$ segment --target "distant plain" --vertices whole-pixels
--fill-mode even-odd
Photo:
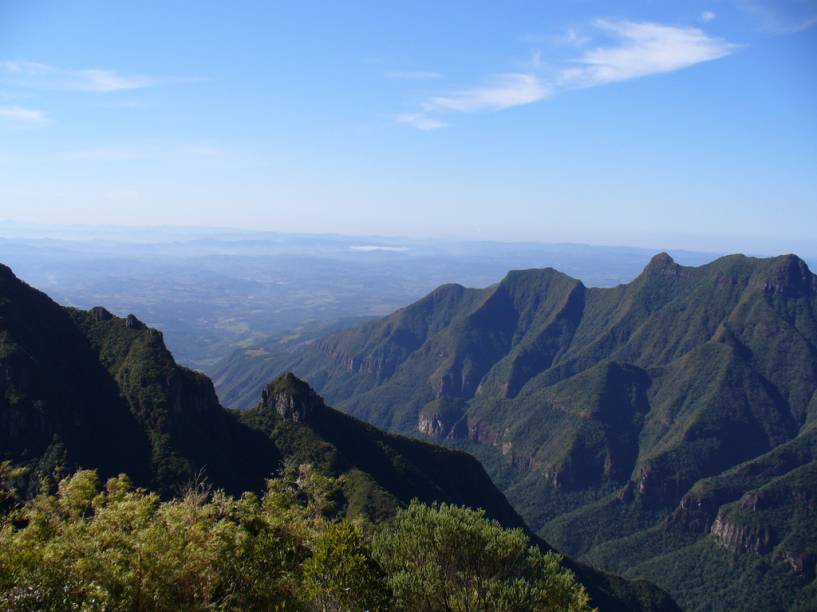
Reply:
[[[587,286],[609,287],[632,280],[660,248],[519,242],[464,241],[373,236],[315,235],[185,227],[130,228],[38,225],[0,222],[0,261],[12,267],[19,277],[63,304],[83,308],[104,305],[116,315],[132,314],[164,332],[167,344],[179,362],[211,374],[217,363],[237,348],[257,347],[267,339],[318,333],[383,315],[409,304],[445,282],[483,288],[499,281],[511,269],[552,267],[583,281]],[[723,254],[669,250],[675,260],[686,265],[701,265]]]

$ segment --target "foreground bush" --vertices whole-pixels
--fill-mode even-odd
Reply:
[[[366,536],[361,525],[332,517],[334,482],[303,466],[269,482],[262,498],[248,492],[238,499],[197,486],[176,500],[162,501],[155,494],[133,488],[125,475],[110,479],[101,489],[95,471],[81,471],[59,482],[52,493],[43,493],[24,505],[6,505],[0,525],[0,609],[17,610],[458,610],[586,610],[588,597],[556,556],[532,549],[521,530],[505,530],[479,512],[446,505],[429,507],[414,502],[391,523],[377,528],[373,537]],[[0,472],[4,500],[12,499],[3,476]]]
[[[543,555],[537,548],[530,546],[526,535],[520,529],[504,530],[498,522],[485,519],[484,512],[445,504],[429,506],[413,502],[407,510],[400,511],[393,522],[380,531],[373,543],[375,557],[386,570],[390,587],[401,608],[415,611],[452,610],[531,610],[563,612],[588,609],[588,597],[570,572],[560,567],[561,557],[551,552]]]

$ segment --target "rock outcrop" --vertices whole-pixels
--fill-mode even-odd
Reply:
[[[742,525],[719,514],[713,523],[710,532],[719,546],[734,553],[747,552],[752,552],[759,555],[767,554],[772,550],[777,541],[776,537],[772,529],[767,526],[758,526]]]
[[[466,426],[463,417],[467,405],[463,400],[444,397],[430,402],[421,410],[418,420],[418,431],[438,440],[464,438],[467,434]]]
[[[322,398],[306,383],[290,372],[279,377],[270,383],[262,390],[261,407],[273,410],[282,418],[299,424],[306,421],[326,407]]]

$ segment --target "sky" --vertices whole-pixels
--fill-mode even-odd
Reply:
[[[817,254],[817,0],[620,1],[392,2],[40,2],[0,0],[0,220],[47,223],[229,227],[294,232],[570,242],[764,253]]]

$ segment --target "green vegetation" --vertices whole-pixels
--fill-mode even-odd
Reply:
[[[522,527],[523,522],[492,483],[478,462],[470,455],[404,437],[386,433],[326,406],[305,383],[280,380],[288,377],[281,377],[266,387],[265,396],[269,399],[250,410],[234,413],[240,424],[263,436],[259,440],[274,447],[277,453],[288,461],[313,464],[324,473],[344,477],[340,493],[342,508],[350,516],[361,516],[374,520],[388,518],[415,497],[427,503],[440,501],[484,508],[491,517],[510,527]],[[311,405],[310,415],[303,423],[281,418],[274,405],[277,397],[292,398],[296,406]],[[292,387],[301,395],[290,395]]]
[[[381,561],[389,576],[388,581],[401,607],[411,610],[510,610],[571,611],[588,609],[589,598],[570,573],[560,568],[561,557],[551,552],[543,555],[538,548],[531,546],[523,530],[504,530],[497,522],[486,520],[483,512],[448,505],[428,506],[413,502],[408,509],[398,513],[393,523],[378,533],[374,542],[375,555]]]
[[[480,512],[449,505],[426,506],[414,501],[391,522],[375,527],[335,517],[332,495],[337,484],[306,465],[267,482],[263,496],[247,493],[238,498],[198,485],[176,499],[162,501],[156,494],[133,488],[125,474],[109,479],[101,491],[95,471],[80,471],[57,482],[54,493],[41,493],[24,505],[6,510],[0,519],[0,610],[227,610],[493,610],[589,610],[589,596],[554,553],[540,554],[521,530],[506,530]],[[2,474],[12,475],[6,464]],[[13,496],[4,488],[4,499]]]
[[[745,582],[753,580],[792,605],[815,590],[816,550],[807,526],[813,519],[813,494],[817,481],[814,425],[817,421],[817,277],[794,254],[761,260],[734,254],[697,268],[681,266],[661,253],[631,283],[607,289],[591,288],[552,269],[511,272],[498,284],[479,291],[448,285],[383,319],[333,334],[266,363],[268,368],[293,369],[342,410],[388,430],[432,438],[475,455],[533,530],[564,552],[608,570],[655,581],[692,610],[727,609],[744,604]],[[711,546],[743,558],[724,574],[720,555],[704,555],[700,574],[724,576],[726,584],[701,586],[699,574],[673,572],[672,559]],[[775,609],[772,595],[757,609]],[[754,562],[773,569],[756,573]]]
[[[63,308],[16,278],[8,268],[0,266],[0,458],[24,469],[25,473],[4,471],[2,479],[15,481],[28,505],[5,524],[5,533],[15,544],[27,580],[37,581],[38,571],[50,571],[32,592],[10,591],[20,607],[30,594],[33,608],[53,596],[61,581],[71,597],[119,597],[129,580],[120,576],[144,571],[129,560],[110,559],[110,595],[88,591],[101,587],[89,578],[98,567],[85,560],[84,553],[109,561],[107,549],[86,549],[78,544],[127,527],[96,523],[97,512],[110,523],[109,506],[126,511],[106,492],[99,499],[89,475],[69,487],[72,499],[98,498],[100,507],[86,505],[76,518],[55,497],[43,523],[24,518],[49,497],[39,485],[59,468],[65,473],[94,469],[102,481],[118,482],[119,474],[128,473],[138,491],[129,493],[127,508],[148,514],[142,535],[179,542],[195,535],[184,531],[157,535],[156,529],[171,529],[170,523],[155,521],[159,507],[172,523],[185,511],[213,533],[200,541],[203,548],[179,567],[181,584],[171,583],[161,569],[152,570],[153,592],[185,588],[180,601],[221,601],[224,606],[250,588],[231,575],[230,563],[266,563],[242,557],[247,538],[235,515],[251,497],[267,495],[267,479],[279,480],[290,465],[313,464],[315,477],[334,479],[332,525],[341,519],[377,524],[387,523],[412,501],[478,508],[505,529],[520,529],[548,557],[549,546],[526,530],[524,523],[489,478],[482,466],[470,455],[383,431],[327,406],[305,382],[288,373],[266,384],[254,409],[242,411],[225,410],[218,402],[209,378],[177,365],[160,335],[131,315],[120,319],[100,307],[87,311]],[[298,564],[299,606],[311,596],[310,606],[355,607],[341,600],[347,589],[360,589],[358,567],[373,569],[355,534],[342,522],[319,537],[305,539],[309,554]],[[564,563],[586,589],[592,604],[606,610],[677,610],[665,592],[645,583],[632,583],[565,559]],[[334,595],[340,603],[319,599],[328,588],[314,564],[335,563],[344,583]],[[221,494],[193,504],[185,486],[204,477]],[[41,545],[34,546],[32,524],[57,529]],[[537,573],[517,568],[513,576],[537,582]],[[78,584],[69,581],[63,566],[82,578]],[[218,556],[221,549],[240,557],[231,561]],[[67,540],[56,537],[64,525]],[[259,591],[259,603],[271,595]],[[159,544],[144,542],[145,551]],[[248,568],[247,577],[260,570]]]

